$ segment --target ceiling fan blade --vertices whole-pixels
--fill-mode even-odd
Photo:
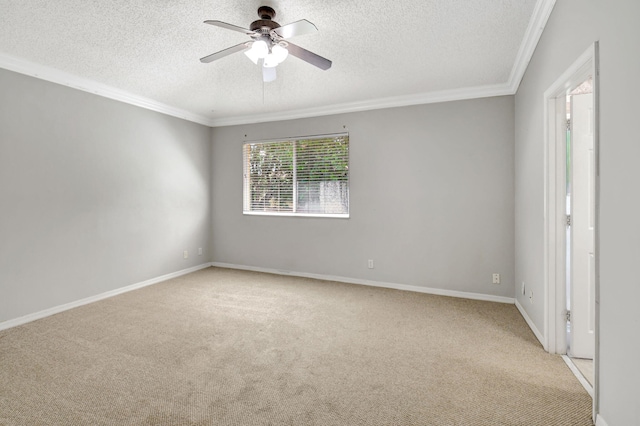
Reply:
[[[305,19],[303,19],[277,28],[272,30],[277,34],[284,39],[296,36],[313,33],[318,31],[317,27],[312,23]]]
[[[246,50],[250,47],[248,47],[249,42],[245,42],[228,48],[204,57],[199,60],[203,63],[208,63],[224,57],[234,53]]]
[[[266,67],[262,66],[263,74],[263,81],[266,82],[270,82],[275,80],[277,75],[276,74],[276,67]]]
[[[289,42],[288,41],[287,49],[291,55],[295,56],[321,69],[326,70],[330,68],[333,62],[316,54]]]
[[[255,35],[255,32],[249,29],[244,28],[231,24],[220,21],[214,20],[205,20],[204,23],[228,29],[239,32],[241,32],[248,35]]]

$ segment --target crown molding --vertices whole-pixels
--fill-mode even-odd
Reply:
[[[0,53],[0,67],[11,71],[30,76],[90,93],[161,113],[208,126],[211,126],[211,119],[207,117],[203,116],[158,102],[149,98],[144,97],[91,80],[84,78],[50,67],[38,64],[19,58],[2,53]]]
[[[539,41],[545,28],[557,0],[538,0],[536,4],[518,52],[512,69],[509,77],[508,84],[513,95],[516,93]]]
[[[365,101],[339,104],[315,108],[264,114],[220,118],[212,120],[212,126],[217,127],[304,118],[388,108],[471,99],[496,96],[515,95],[548,21],[557,0],[538,0],[536,4],[509,76],[507,83],[501,84],[456,89],[403,96],[376,99]]]
[[[181,109],[88,79],[46,66],[27,61],[23,59],[0,53],[0,67],[9,70],[119,101],[186,120],[212,127],[217,127],[314,117],[381,109],[497,96],[512,95],[516,93],[555,4],[557,0],[538,0],[518,52],[507,83],[391,97],[280,112],[230,117],[212,118]]]
[[[321,107],[254,115],[218,118],[212,120],[212,127],[217,127],[287,120],[357,112],[380,109],[462,100],[508,95],[514,94],[507,84],[491,85],[423,93],[410,95],[373,99],[371,100],[329,105]]]

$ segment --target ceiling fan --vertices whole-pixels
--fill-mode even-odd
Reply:
[[[275,80],[276,76],[275,67],[284,60],[290,54],[323,70],[329,69],[333,65],[331,61],[292,43],[287,40],[292,37],[316,32],[317,28],[314,24],[304,19],[282,26],[273,20],[276,14],[275,10],[268,6],[261,6],[258,10],[259,19],[251,23],[249,29],[244,28],[217,20],[208,20],[204,23],[244,33],[253,39],[228,48],[204,57],[199,60],[203,63],[208,63],[237,52],[242,52],[256,64],[262,59],[263,81],[268,82]]]

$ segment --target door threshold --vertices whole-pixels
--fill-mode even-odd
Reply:
[[[571,370],[578,380],[589,394],[593,400],[594,397],[594,392],[593,387],[579,370],[571,359],[571,358],[566,355],[562,355],[562,358],[569,368]]]

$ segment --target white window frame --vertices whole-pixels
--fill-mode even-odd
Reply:
[[[347,137],[349,140],[349,133],[337,133],[333,134],[311,135],[305,136],[291,137],[262,140],[247,140],[243,141],[242,150],[243,172],[243,215],[264,216],[297,217],[332,218],[350,218],[350,194],[347,199],[348,213],[306,213],[294,212],[254,211],[248,210],[247,202],[249,202],[248,191],[250,191],[250,183],[248,166],[248,162],[245,156],[245,147],[249,144],[260,144],[284,142],[293,142],[301,140],[318,139],[325,139],[341,137]],[[293,199],[297,201],[297,185],[294,183],[297,182],[297,173],[295,147],[294,142],[294,159],[293,170],[294,176],[293,195]],[[351,179],[350,172],[350,151],[347,160],[349,173],[346,186],[350,189],[350,183]]]

